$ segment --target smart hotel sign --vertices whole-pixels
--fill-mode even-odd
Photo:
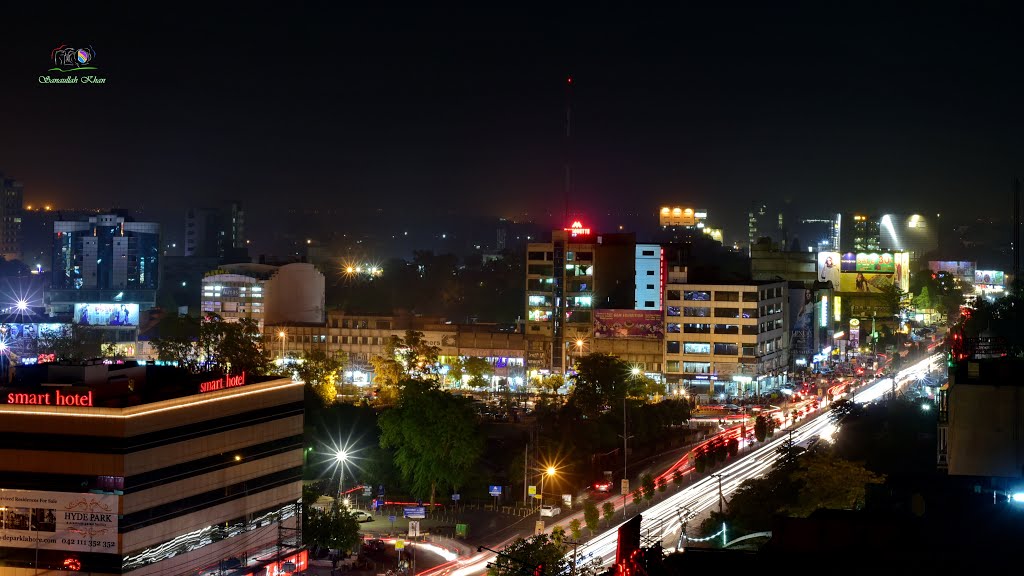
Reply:
[[[245,372],[235,375],[227,375],[221,378],[200,383],[198,392],[203,393],[237,387],[244,386],[246,383]]]
[[[54,392],[40,393],[34,393],[12,392],[7,394],[6,399],[6,404],[13,405],[57,406],[94,407],[92,391],[80,394],[72,393],[63,393],[59,391]]]

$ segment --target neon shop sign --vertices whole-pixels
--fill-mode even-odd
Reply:
[[[564,228],[564,231],[570,232],[572,237],[583,236],[589,236],[591,233],[591,229],[588,227],[584,227],[580,221],[574,221],[569,228]]]

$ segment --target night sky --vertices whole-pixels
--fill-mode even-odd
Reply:
[[[707,207],[730,239],[744,235],[743,217],[754,201],[794,202],[806,216],[844,210],[1006,214],[1012,177],[1022,175],[1022,20],[1020,12],[981,12],[972,4],[923,3],[913,8],[895,8],[891,2],[817,3],[782,9],[775,3],[715,3],[666,11],[636,8],[556,8],[509,3],[412,11],[400,3],[357,8],[347,3],[295,3],[270,10],[243,3],[224,10],[211,1],[185,8],[179,3],[117,9],[95,3],[47,3],[3,10],[0,142],[0,170],[25,183],[26,201],[72,207],[142,206],[149,213],[175,216],[189,206],[239,199],[250,212],[250,235],[259,238],[286,207],[334,209],[339,226],[358,226],[366,212],[382,209],[399,224],[446,214],[562,219],[565,77],[573,77],[573,209],[599,224],[612,225],[608,211],[653,213],[662,202]],[[59,44],[94,46],[101,85],[40,85],[36,79],[51,67],[50,51]]]

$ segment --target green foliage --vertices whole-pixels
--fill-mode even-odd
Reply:
[[[570,533],[574,541],[580,541],[582,534],[582,526],[579,518],[574,518],[570,523]]]
[[[187,369],[191,372],[248,373],[252,375],[264,375],[270,372],[270,359],[264,348],[257,322],[248,317],[236,322],[225,321],[217,315],[210,313],[201,320],[185,316],[169,316],[161,320],[159,327],[160,337],[152,342],[161,360],[177,361],[179,366]]]
[[[99,357],[101,353],[101,331],[84,329],[76,324],[71,324],[52,331],[40,331],[37,346],[37,352],[53,354],[57,361],[80,362],[87,359]]]
[[[557,394],[559,389],[565,384],[564,376],[560,374],[551,374],[539,379],[538,387],[544,391],[549,391],[553,394]]]
[[[308,544],[312,544],[325,548],[332,548],[347,552],[353,551],[360,540],[359,529],[359,524],[355,517],[344,505],[339,505],[337,501],[327,510],[320,510],[307,506],[305,513],[305,524],[303,532],[303,539]]]
[[[465,373],[469,376],[468,385],[475,388],[487,387],[490,383],[490,380],[494,373],[494,369],[492,365],[484,359],[479,357],[469,357],[463,361]]]
[[[703,474],[709,467],[709,459],[707,451],[702,449],[697,452],[694,457],[694,467],[698,474]]]
[[[755,424],[754,428],[755,438],[757,442],[765,442],[767,437],[768,423],[768,417],[762,414],[755,417]]]
[[[865,499],[866,484],[883,484],[886,476],[873,474],[861,464],[837,458],[829,454],[812,454],[801,459],[801,469],[794,472],[791,476],[793,480],[802,484],[797,502],[785,507],[792,516],[805,517],[819,508],[836,509],[857,509],[862,507]]]
[[[337,383],[338,377],[345,365],[344,353],[330,356],[321,349],[304,352],[301,364],[297,364],[296,369],[298,376],[322,403],[326,406],[333,404],[337,396]]]
[[[641,486],[643,493],[643,498],[649,503],[652,501],[655,494],[656,489],[654,477],[651,473],[646,473],[641,476]]]
[[[510,574],[532,574],[538,565],[543,565],[544,574],[549,575],[561,574],[568,571],[569,567],[565,557],[565,550],[563,546],[556,543],[544,533],[530,538],[518,538],[511,543],[502,550],[503,555],[497,556],[490,562],[487,573],[490,576],[506,576]],[[577,532],[579,528],[578,518],[576,524]]]
[[[402,344],[402,339],[396,336],[389,336],[384,343],[381,354],[371,356],[369,360],[374,372],[374,382],[383,389],[394,389],[406,376],[406,371],[397,358],[397,350]]]
[[[565,537],[566,535],[564,526],[555,525],[552,529],[550,538],[554,544],[560,548],[564,546]]]
[[[602,504],[602,514],[606,524],[610,526],[612,524],[615,514],[614,503],[607,501]]]
[[[396,405],[380,414],[381,446],[394,450],[394,462],[416,496],[423,497],[429,496],[432,505],[438,490],[458,489],[463,486],[478,463],[483,450],[483,440],[478,428],[474,412],[468,400],[437,389],[434,382],[410,380],[405,382]]]
[[[726,443],[726,451],[729,458],[734,458],[738,455],[739,449],[739,440],[736,438],[730,438]]]
[[[592,535],[598,530],[600,522],[600,512],[596,504],[591,500],[589,499],[584,502],[584,519],[587,527]]]
[[[595,417],[603,411],[606,406],[620,405],[625,397],[631,396],[629,382],[631,381],[629,367],[625,362],[616,356],[603,353],[592,353],[579,358],[576,364],[577,373],[571,377],[573,388],[569,401],[577,406],[586,417]],[[633,387],[639,389],[638,385]]]
[[[631,494],[631,500],[634,505],[639,506],[642,502],[644,498],[644,491],[642,487],[637,487]]]
[[[672,481],[678,489],[681,487],[684,481],[684,474],[682,468],[677,468],[672,475]]]
[[[661,478],[657,480],[657,488],[658,492],[663,493],[667,491],[668,484],[665,478]]]

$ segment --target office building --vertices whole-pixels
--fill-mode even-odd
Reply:
[[[74,304],[87,302],[108,303],[134,303],[145,308],[154,307],[156,293],[159,286],[160,224],[153,222],[136,222],[114,214],[101,214],[77,221],[54,221],[53,238],[53,269],[47,303],[54,312],[69,312]]]
[[[21,233],[23,210],[23,186],[21,182],[7,177],[0,171],[0,254],[7,260],[20,260],[22,256],[22,238]]]
[[[755,280],[782,280],[808,282],[814,282],[817,278],[817,269],[816,254],[812,252],[787,250],[786,246],[774,242],[767,238],[761,238],[751,247],[750,258],[751,277]]]
[[[664,265],[664,255],[661,246],[656,244],[635,244],[635,293],[633,309],[638,310],[662,310],[662,297],[665,279],[663,275]]]
[[[673,268],[668,274],[665,302],[665,335],[664,372],[670,391],[673,387],[689,390],[692,394],[738,396],[763,393],[784,384],[788,373],[788,348],[787,281],[760,281],[731,284],[713,283],[688,283],[685,269]]]
[[[0,508],[3,512],[4,538],[0,545],[0,572],[14,576],[76,572],[98,575],[128,574],[137,576],[221,573],[227,565],[237,575],[278,574],[288,561],[303,569],[306,563],[296,520],[302,485],[303,455],[303,384],[289,379],[260,380],[244,373],[204,378],[167,366],[51,364],[19,367],[13,381],[0,389],[0,431],[5,438],[0,454]]]
[[[192,208],[186,212],[186,222],[184,256],[188,257],[215,258],[220,262],[249,262],[245,231],[245,211],[235,202],[224,208]]]
[[[880,221],[877,217],[863,214],[849,214],[845,213],[838,215],[839,225],[839,252],[876,252],[882,250],[880,227]]]
[[[214,313],[227,321],[237,321],[246,317],[257,322],[260,332],[263,328],[264,316],[265,283],[279,270],[277,266],[249,263],[226,264],[208,272],[201,281],[202,298],[201,310],[205,313]]]
[[[938,239],[937,222],[918,214],[907,215],[893,214],[884,214],[880,220],[880,246],[886,251],[902,251],[907,253],[909,257],[909,263],[913,270],[919,270],[919,262],[926,262],[928,255],[938,249]]]
[[[278,267],[263,284],[264,314],[265,323],[272,325],[291,323],[316,325],[325,323],[325,277],[314,265],[306,263],[291,263]]]

